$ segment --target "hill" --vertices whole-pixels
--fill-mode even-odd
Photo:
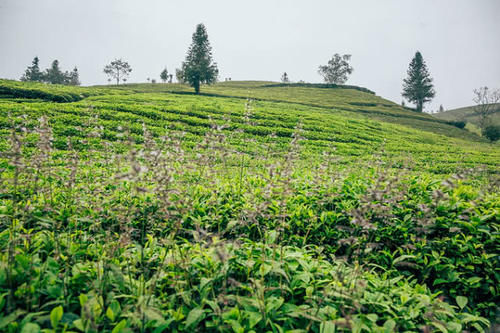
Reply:
[[[471,130],[479,133],[478,124],[478,116],[474,112],[474,106],[469,106],[467,107],[459,108],[445,111],[438,113],[432,115],[435,117],[447,121],[464,121],[472,125]],[[492,124],[496,125],[500,125],[500,104],[497,104],[497,109],[490,117]]]
[[[483,330],[496,320],[500,301],[499,245],[500,233],[500,148],[442,120],[404,109],[364,88],[317,85],[283,85],[270,82],[226,82],[202,88],[203,95],[194,95],[188,86],[173,84],[129,84],[121,86],[79,87],[52,86],[0,80],[0,88],[0,298],[0,330],[19,331],[46,329],[80,331],[147,332],[192,331],[221,332],[271,331],[275,332],[394,331],[440,330],[444,331]]]

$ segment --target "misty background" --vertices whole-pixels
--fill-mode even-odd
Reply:
[[[147,78],[159,80],[159,74],[165,66],[173,76],[184,58],[196,25],[201,22],[206,25],[214,56],[220,70],[219,81],[231,76],[232,80],[266,80],[279,81],[282,73],[287,72],[291,81],[322,82],[316,69],[328,61],[334,53],[352,54],[351,65],[355,68],[347,83],[369,88],[381,96],[397,103],[401,102],[402,81],[412,58],[417,50],[421,51],[434,82],[437,94],[433,101],[425,106],[425,111],[436,110],[441,103],[446,109],[472,105],[472,90],[482,85],[500,89],[500,44],[497,39],[500,28],[500,0],[413,0],[343,1],[321,0],[300,1],[282,0],[255,0],[251,1],[219,0],[212,1],[132,0],[0,0],[0,78],[19,79],[34,57],[39,56],[41,69],[46,68],[57,58],[63,71],[78,67],[82,85],[108,84],[102,68],[115,58],[124,58],[133,69],[128,82],[146,82]]]

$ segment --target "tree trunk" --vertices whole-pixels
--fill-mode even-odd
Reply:
[[[417,112],[423,112],[423,103],[422,101],[418,101],[417,104]]]
[[[198,80],[194,82],[195,93],[198,94],[200,93],[200,83]]]

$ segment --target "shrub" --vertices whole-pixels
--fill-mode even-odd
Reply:
[[[448,121],[448,125],[449,124],[461,129],[465,128],[466,124],[466,122],[464,121]]]
[[[500,126],[498,125],[489,125],[491,126],[486,126],[482,131],[483,136],[484,136],[493,142],[499,140],[500,138]]]

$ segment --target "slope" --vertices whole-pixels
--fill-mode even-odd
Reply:
[[[470,106],[466,107],[460,108],[444,111],[446,112],[437,113],[432,115],[438,119],[454,121],[453,120],[469,122],[477,126],[478,124],[478,116],[474,112],[474,106]],[[496,110],[490,117],[492,124],[500,125],[500,104],[496,104]]]
[[[194,96],[186,86],[141,84],[116,87],[65,87],[2,81],[10,90],[0,100],[0,331],[49,331],[171,332],[303,332],[440,331],[485,330],[496,318],[500,301],[499,247],[500,195],[499,187],[500,149],[441,121],[405,110],[358,87],[287,86],[258,82],[233,82],[204,87],[205,95]]]

